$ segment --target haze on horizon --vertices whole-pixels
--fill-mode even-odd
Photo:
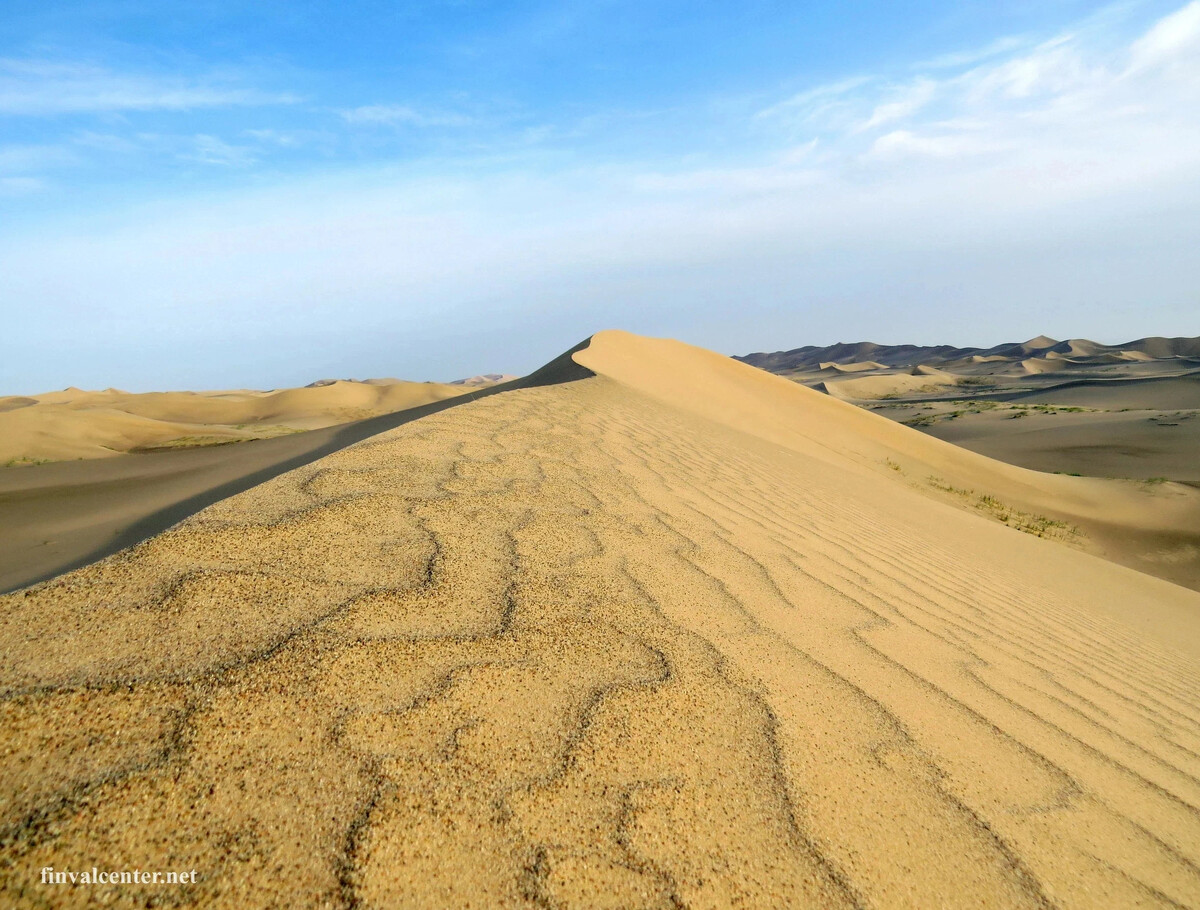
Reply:
[[[217,0],[170,11],[142,0],[44,4],[13,0],[0,15],[0,395],[69,386],[147,388],[284,387],[331,375],[448,380],[487,371],[526,372],[593,332],[611,325],[735,353],[864,340],[985,346],[1044,334],[1116,343],[1147,335],[1197,335],[1200,288],[1200,2],[924,3],[915,11],[877,3],[720,3],[547,2],[313,3],[290,9]]]

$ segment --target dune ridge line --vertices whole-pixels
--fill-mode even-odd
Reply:
[[[916,487],[880,455],[1000,484],[1012,495],[1055,496],[1084,513],[1102,488],[996,464],[783,380],[690,346],[604,331],[554,362],[545,374],[578,380],[513,388],[406,422],[211,505],[156,538],[0,602],[0,836],[0,903],[82,906],[92,892],[38,889],[38,867],[194,865],[200,880],[172,895],[189,906],[783,907],[1200,905],[1200,594],[1063,545],[1009,529]],[[131,906],[147,895],[127,888],[104,895]]]

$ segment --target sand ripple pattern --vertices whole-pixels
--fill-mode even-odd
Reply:
[[[97,565],[0,601],[0,906],[42,906],[375,907],[702,908],[743,907],[1200,907],[1200,716],[1196,665],[1092,614],[1065,586],[1037,582],[1030,566],[957,559],[954,543],[879,507],[825,464],[670,409],[602,377],[483,399],[396,429],[211,507],[173,530]],[[50,888],[37,883],[38,868],[197,868],[199,881],[182,889]]]

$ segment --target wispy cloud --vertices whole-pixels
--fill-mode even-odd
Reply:
[[[260,320],[261,338],[290,333],[279,362],[314,361],[335,347],[361,351],[365,337],[405,352],[412,369],[436,376],[470,324],[491,345],[500,336],[526,367],[545,355],[551,330],[567,345],[604,324],[677,335],[728,351],[840,336],[977,341],[1004,337],[1018,322],[1035,331],[1122,335],[1172,329],[1194,315],[1200,278],[1200,57],[1196,51],[1200,0],[1133,34],[1084,28],[923,69],[858,74],[764,102],[739,103],[687,128],[729,140],[720,145],[610,156],[593,152],[599,126],[576,136],[556,122],[542,148],[364,167],[307,171],[307,175],[157,205],[55,235],[0,226],[0,299],[45,302],[29,319],[29,333],[48,346],[62,335],[60,314],[84,307],[120,314],[78,347],[130,352],[135,324],[154,325],[168,299],[177,331],[199,350],[219,351],[245,337],[250,362],[262,357],[253,329],[231,334],[226,326]],[[80,144],[135,143],[140,147],[229,169],[284,141],[278,123],[252,131],[237,129],[179,136],[76,134]],[[417,106],[381,104],[322,113],[351,136],[366,128],[438,125],[443,115]],[[640,139],[651,131],[613,119],[611,131]],[[1148,323],[1147,301],[1161,321]]]
[[[316,145],[326,150],[330,148],[334,138],[328,130],[296,129],[283,130],[267,128],[242,130],[241,135],[262,146],[295,149]]]
[[[66,114],[93,114],[140,111],[178,111],[238,105],[265,105],[295,103],[299,98],[289,93],[269,92],[237,85],[213,76],[189,78],[140,73],[119,72],[94,64],[66,61],[0,58],[0,115],[21,116],[48,116]]]
[[[973,70],[956,83],[970,88],[979,103],[1001,98],[1016,100],[1062,94],[1084,84],[1097,84],[1105,79],[1108,71],[1102,63],[1090,64],[1079,44],[1069,36],[1061,36],[1043,44],[1032,51],[992,65]]]
[[[881,136],[874,141],[864,158],[876,162],[893,162],[912,157],[928,157],[938,159],[953,159],[1011,150],[994,139],[986,139],[979,136],[944,130],[934,134],[916,134],[907,130],[895,130]]]
[[[875,107],[870,117],[860,128],[866,130],[909,117],[930,103],[935,96],[939,87],[937,82],[928,78],[920,78],[912,83],[893,92],[891,98]]]
[[[191,147],[186,149],[181,153],[181,157],[206,164],[240,167],[252,164],[257,159],[253,151],[249,147],[232,145],[215,136],[204,134],[198,134],[191,138]]]
[[[1183,113],[1200,109],[1200,0],[1194,0],[1122,44],[1097,39],[1094,28],[1083,28],[1037,42],[1006,37],[981,50],[934,59],[920,75],[898,86],[879,76],[863,75],[815,87],[760,110],[755,119],[781,122],[780,138],[795,142],[797,130],[821,138],[822,162],[831,180],[866,167],[876,180],[892,172],[896,179],[909,179],[915,162],[926,158],[940,169],[953,162],[972,168],[1006,167],[1009,173],[1053,175],[1063,186],[1107,180],[1111,186],[1126,185],[1161,168],[1178,168],[1183,160],[1200,164],[1200,118]]]
[[[78,158],[71,149],[63,146],[39,144],[15,144],[0,147],[0,195],[11,197],[28,195],[42,191],[48,186],[46,172],[75,164]]]
[[[267,141],[267,137],[252,135],[256,132],[272,133],[269,131],[243,131],[243,135],[251,142],[235,143],[208,133],[185,134],[142,131],[120,134],[79,131],[70,138],[71,146],[112,158],[122,158],[126,163],[140,156],[153,156],[220,166],[244,167],[259,161],[261,145]]]
[[[859,75],[816,86],[794,94],[756,112],[753,118],[760,120],[793,123],[809,123],[831,119],[827,116],[834,111],[843,111],[857,104],[860,96],[859,91],[874,81],[871,76]]]
[[[1014,35],[1001,37],[979,48],[968,50],[951,52],[913,63],[910,69],[923,71],[960,68],[972,65],[1018,49],[1031,43],[1028,37]]]
[[[421,110],[408,105],[394,104],[374,104],[341,111],[341,116],[346,123],[358,125],[374,125],[428,127],[465,127],[475,123],[475,118],[453,112]]]
[[[1158,65],[1177,63],[1189,57],[1193,65],[1200,52],[1200,2],[1194,1],[1161,20],[1132,46],[1131,53],[1131,69],[1135,71]]]

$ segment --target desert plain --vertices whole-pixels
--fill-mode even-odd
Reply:
[[[276,438],[147,454],[58,452],[61,461],[0,472],[4,532],[25,547],[79,533],[31,584],[9,574],[0,608],[0,906],[403,907],[1200,907],[1200,489],[1186,442],[1196,423],[1197,351],[1182,344],[1137,352],[1034,339],[1026,350],[920,353],[880,350],[748,356],[745,363],[676,342],[602,331],[526,378],[404,399],[416,409],[354,413],[356,431],[258,411],[239,421],[219,408],[253,410],[265,393],[245,393],[155,444],[191,436]],[[89,869],[100,862],[115,868],[198,870],[188,886],[51,886],[38,880],[41,868]],[[130,514],[120,511],[181,455],[216,470]],[[49,504],[108,480],[108,511]],[[110,544],[149,514],[170,523],[125,549]],[[108,555],[60,574],[53,569],[109,548]],[[36,418],[39,400],[8,411]],[[168,411],[132,416],[170,424]]]

